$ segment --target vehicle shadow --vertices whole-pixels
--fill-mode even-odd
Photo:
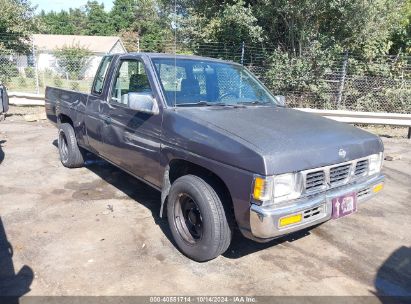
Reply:
[[[164,234],[169,239],[171,243],[175,244],[168,226],[167,217],[160,218],[161,197],[161,193],[157,190],[147,185],[125,172],[95,155],[88,153],[85,167],[108,183],[112,185],[132,199],[145,207],[151,211],[153,218]]]
[[[107,182],[114,186],[132,199],[141,204],[151,211],[153,218],[164,234],[174,246],[176,245],[169,229],[168,222],[166,217],[160,218],[161,197],[161,193],[155,189],[149,186],[123,171],[94,155],[89,154],[86,163],[86,167],[91,171]],[[237,259],[261,250],[286,242],[291,242],[306,236],[310,234],[311,228],[294,233],[281,238],[265,243],[259,243],[245,238],[238,229],[234,229],[233,239],[230,247],[222,256],[231,259]]]
[[[168,225],[167,217],[160,218],[161,197],[161,193],[157,190],[149,186],[132,176],[95,155],[91,153],[87,153],[87,159],[85,163],[85,167],[108,183],[112,185],[132,199],[145,207],[151,211],[154,220],[171,243],[176,246]],[[317,226],[314,226],[265,243],[259,243],[243,237],[241,233],[238,229],[234,229],[234,235],[230,246],[223,256],[230,259],[237,259],[242,257],[265,249],[285,242],[292,242],[310,234],[310,231]],[[53,140],[53,145],[57,147],[57,140]]]
[[[378,270],[374,281],[374,285],[376,290],[376,296],[380,299],[382,303],[411,303],[411,247],[402,246],[393,252],[383,263]]]
[[[255,241],[245,238],[238,229],[235,230],[233,238],[230,246],[227,251],[223,255],[224,257],[232,259],[237,259],[250,254],[287,242],[292,242],[304,237],[310,235],[310,230],[315,227],[311,227],[282,237],[263,243],[259,243]]]
[[[30,291],[30,286],[33,280],[34,276],[33,270],[29,266],[25,265],[16,273],[13,263],[13,247],[8,241],[1,217],[0,218],[0,303],[19,303],[19,298]]]
[[[5,157],[5,154],[2,148],[2,144],[3,144],[7,141],[5,140],[0,140],[0,164],[2,163]]]

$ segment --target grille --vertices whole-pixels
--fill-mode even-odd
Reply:
[[[330,185],[332,186],[336,184],[340,183],[347,179],[347,178],[349,175],[351,164],[346,164],[340,166],[334,167],[330,169]]]
[[[317,171],[308,173],[306,176],[306,185],[305,189],[308,191],[312,191],[321,188],[324,184],[325,186],[325,175],[324,171],[320,170],[322,171]]]
[[[323,208],[322,206],[320,206],[310,209],[308,209],[303,212],[303,218],[306,219],[317,216],[318,215],[322,212]]]
[[[360,177],[366,175],[369,169],[369,158],[362,158],[355,160],[335,165],[321,167],[304,171],[301,172],[305,178],[305,192],[309,194],[317,192],[347,184],[352,180],[356,180],[356,177]]]
[[[355,172],[354,174],[357,176],[358,175],[363,175],[367,170],[368,172],[368,160],[366,159],[364,160],[358,161],[356,165]]]
[[[371,190],[370,188],[365,188],[361,190],[357,193],[357,198],[359,198],[367,195],[370,194]]]

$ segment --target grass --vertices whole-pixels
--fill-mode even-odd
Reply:
[[[46,86],[58,87],[63,89],[76,90],[82,92],[88,93],[90,90],[92,82],[92,79],[76,80],[68,80],[64,78],[53,76],[55,77],[42,77],[45,75],[39,75],[39,92],[40,94],[44,93]],[[24,78],[20,76],[16,77],[12,77],[6,84],[9,91],[23,92],[30,93],[36,93],[36,80],[33,78]]]

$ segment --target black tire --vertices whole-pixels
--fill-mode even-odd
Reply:
[[[219,197],[213,188],[203,179],[197,176],[191,175],[186,175],[179,178],[172,184],[168,198],[167,207],[167,214],[168,220],[173,237],[178,247],[185,255],[194,260],[201,262],[213,259],[225,252],[230,245],[232,234],[223,205]]]
[[[63,166],[70,168],[78,168],[84,166],[84,158],[83,154],[78,145],[73,127],[67,123],[63,123],[59,125],[58,134],[58,146],[60,157],[61,163],[62,161]]]

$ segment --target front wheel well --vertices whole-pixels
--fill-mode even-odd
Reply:
[[[179,159],[171,161],[167,167],[164,176],[162,195],[162,203],[160,215],[161,217],[165,213],[168,193],[174,181],[180,177],[190,174],[200,177],[210,184],[214,189],[222,202],[226,213],[228,218],[234,218],[234,210],[232,198],[229,190],[227,186],[223,180],[215,173],[208,169],[188,161]]]

